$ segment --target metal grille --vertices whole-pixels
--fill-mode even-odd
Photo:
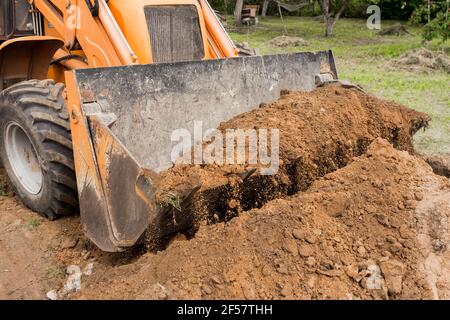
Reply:
[[[204,57],[204,50],[198,14],[195,6],[189,5],[179,5],[177,6],[149,6],[145,7],[145,13],[150,36],[153,60],[154,63],[200,60]]]

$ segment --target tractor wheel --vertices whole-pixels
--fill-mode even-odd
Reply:
[[[64,84],[55,84],[53,80],[30,80],[13,85],[0,93],[0,157],[13,188],[18,196],[26,206],[51,220],[78,212],[78,201],[69,118],[67,112],[63,96]]]

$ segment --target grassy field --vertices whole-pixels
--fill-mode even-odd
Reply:
[[[323,37],[324,29],[323,23],[310,18],[286,17],[285,22],[288,35],[300,37],[308,41],[308,46],[281,48],[269,46],[268,41],[285,33],[279,17],[269,17],[260,20],[258,26],[244,27],[230,31],[231,37],[238,42],[247,42],[252,48],[258,48],[261,54],[303,51],[314,51],[332,49],[335,57],[340,78],[350,80],[355,83],[361,84],[366,90],[384,98],[402,103],[420,111],[428,113],[432,118],[432,123],[426,131],[418,133],[415,138],[416,146],[419,151],[427,153],[437,153],[450,154],[450,75],[443,72],[436,72],[429,74],[404,71],[393,71],[386,69],[389,61],[409,51],[422,46],[420,31],[417,27],[407,26],[412,35],[398,36],[379,36],[376,31],[369,30],[364,20],[348,19],[340,19],[336,26],[333,37],[327,38]],[[434,50],[448,49],[448,44],[440,44],[436,41],[429,44],[428,48]],[[397,21],[382,21],[382,28],[393,24]],[[228,25],[233,25],[231,20]]]

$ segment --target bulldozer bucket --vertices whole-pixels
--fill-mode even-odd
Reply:
[[[172,232],[182,227],[182,223],[161,217],[155,203],[155,192],[159,172],[171,166],[171,153],[175,142],[171,141],[172,132],[177,129],[194,130],[194,121],[201,121],[204,128],[215,128],[222,122],[242,113],[256,108],[263,102],[269,103],[279,98],[281,90],[314,90],[317,79],[338,80],[332,51],[232,58],[228,59],[75,70],[67,73],[68,109],[70,116],[82,224],[88,237],[102,250],[111,252],[120,251],[135,244],[150,224],[166,227]]]

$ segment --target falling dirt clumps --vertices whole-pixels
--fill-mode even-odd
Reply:
[[[307,46],[309,45],[307,41],[302,38],[298,37],[288,36],[280,36],[270,40],[268,43],[270,46],[283,48],[288,47],[298,47]]]
[[[273,175],[260,175],[259,166],[245,164],[235,165],[209,164],[192,166],[178,165],[161,174],[161,179],[157,193],[157,201],[161,206],[170,208],[164,214],[171,219],[177,216],[193,216],[195,220],[215,222],[227,220],[244,211],[259,208],[267,202],[284,196],[288,196],[307,189],[316,179],[345,166],[355,157],[364,153],[371,142],[378,137],[386,139],[399,149],[413,152],[412,135],[418,130],[426,126],[429,120],[429,116],[393,102],[388,102],[354,89],[347,89],[338,85],[319,88],[311,92],[282,92],[282,96],[276,101],[270,104],[261,104],[259,108],[241,115],[221,124],[218,129],[225,134],[228,129],[279,129],[279,171]],[[188,192],[197,186],[199,191],[193,195]]]
[[[205,299],[407,299],[448,298],[450,286],[449,248],[450,212],[449,198],[450,182],[447,178],[434,175],[430,166],[423,160],[404,151],[395,150],[386,140],[378,138],[369,147],[366,154],[355,159],[348,165],[315,181],[308,190],[287,198],[271,201],[259,209],[250,210],[227,222],[201,226],[194,238],[189,240],[178,236],[165,251],[145,254],[133,264],[110,270],[107,282],[97,282],[92,278],[78,298]]]
[[[444,53],[436,52],[424,48],[420,48],[406,53],[390,62],[388,68],[392,70],[401,70],[413,72],[432,73],[432,72],[441,71],[446,73],[450,73],[450,59],[448,55]]]

